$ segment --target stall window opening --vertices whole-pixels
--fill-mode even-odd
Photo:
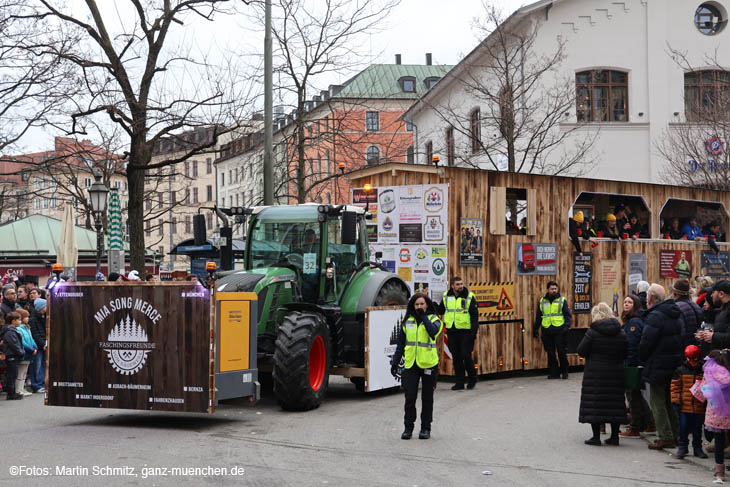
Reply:
[[[660,216],[661,239],[707,241],[709,237],[718,242],[726,242],[726,234],[728,226],[729,216],[724,206],[720,203],[674,199],[669,198],[663,207]]]
[[[631,195],[592,193],[582,192],[576,200],[572,208],[573,215],[580,210],[584,216],[584,220],[580,227],[581,233],[591,237],[621,239],[646,239],[651,237],[651,213],[642,196]]]

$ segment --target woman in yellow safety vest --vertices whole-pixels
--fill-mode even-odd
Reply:
[[[436,346],[436,339],[443,330],[443,325],[436,315],[434,305],[426,294],[416,293],[410,299],[398,336],[397,347],[391,362],[391,372],[396,379],[400,372],[402,386],[405,392],[404,421],[405,428],[401,436],[403,440],[411,439],[417,413],[416,408],[419,380],[422,384],[422,402],[420,439],[430,439],[433,405],[433,397],[437,382],[439,358]],[[401,359],[405,361],[401,367]]]

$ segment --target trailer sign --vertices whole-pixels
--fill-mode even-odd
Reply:
[[[584,253],[582,257],[578,254],[574,254],[574,273],[573,306],[572,310],[574,314],[579,314],[590,313],[592,305],[591,299],[592,259],[592,253]]]

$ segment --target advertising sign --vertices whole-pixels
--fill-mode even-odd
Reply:
[[[628,289],[629,293],[636,293],[636,288],[639,281],[646,280],[646,254],[629,254]]]
[[[717,255],[711,251],[702,251],[701,256],[701,274],[715,278],[730,279],[730,252],[721,252]]]
[[[685,278],[689,279],[692,273],[691,268],[692,252],[688,250],[660,250],[659,256],[660,260],[660,276],[664,278]]]
[[[557,244],[545,243],[518,243],[516,247],[517,263],[517,275],[557,275]]]
[[[460,221],[460,266],[482,266],[483,262],[483,254],[484,234],[483,219],[479,218],[468,218],[462,217]]]
[[[213,412],[211,389],[214,385],[211,364],[212,336],[210,293],[207,289],[194,283],[145,284],[123,285],[112,283],[77,284],[65,283],[54,288],[49,294],[50,320],[53,324],[49,338],[47,404],[57,406],[93,407],[190,412]]]
[[[591,296],[592,278],[593,269],[592,268],[592,253],[583,253],[582,257],[578,254],[574,254],[574,272],[573,305],[572,312],[575,314],[583,314],[590,313],[592,306]]]
[[[599,267],[599,300],[608,304],[611,308],[615,316],[618,316],[620,312],[619,305],[620,271],[618,260],[601,260]]]
[[[470,283],[468,287],[470,291],[474,293],[479,305],[478,309],[480,318],[487,318],[513,315],[515,310],[514,289],[514,282],[477,282],[475,283]]]
[[[399,386],[401,379],[399,374],[395,379],[390,372],[390,363],[396,349],[398,333],[406,311],[405,307],[379,307],[375,308],[366,308],[365,312],[367,344],[366,353],[367,375],[364,389],[369,392]],[[403,359],[401,359],[401,367],[403,364]]]

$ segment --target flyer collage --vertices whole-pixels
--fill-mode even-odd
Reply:
[[[352,189],[352,200],[355,205],[368,208],[373,217],[368,223],[368,234],[371,255],[374,260],[375,252],[382,252],[381,263],[386,269],[399,275],[409,286],[412,292],[424,292],[438,300],[448,288],[448,258],[447,251],[448,229],[448,183],[428,185],[374,187],[368,195],[362,188]]]

